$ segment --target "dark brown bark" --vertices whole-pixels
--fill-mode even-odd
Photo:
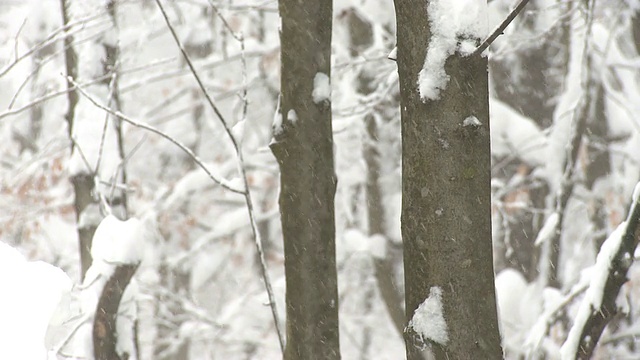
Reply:
[[[116,350],[118,334],[116,325],[120,303],[125,290],[138,267],[138,264],[127,264],[117,266],[114,272],[105,285],[97,305],[94,321],[92,334],[94,347],[94,356],[96,360],[127,360],[132,354],[119,354]]]
[[[297,0],[283,0],[278,4],[282,21],[281,38],[281,100],[280,113],[283,119],[282,129],[276,129],[271,148],[279,164],[281,172],[280,208],[284,242],[286,284],[287,342],[284,356],[285,360],[304,359],[340,359],[338,317],[337,276],[335,253],[334,199],[336,187],[336,179],[334,167],[330,99],[314,102],[312,95],[314,88],[314,79],[320,72],[330,78],[332,4],[330,0],[301,1]],[[287,121],[289,110],[296,111],[297,119],[295,123]]]
[[[79,247],[81,270],[81,281],[83,281],[86,273],[92,263],[91,249],[93,236],[99,224],[91,222],[85,222],[83,225],[80,221],[81,216],[89,206],[97,206],[97,202],[94,198],[92,193],[95,186],[94,175],[88,174],[78,174],[70,178],[74,189],[75,199],[74,203],[76,215],[76,220],[78,224],[78,231]]]
[[[407,320],[411,319],[418,306],[429,296],[431,288],[436,286],[441,289],[444,318],[448,328],[449,340],[445,344],[429,343],[436,359],[502,359],[496,308],[492,253],[490,181],[490,150],[487,59],[480,56],[462,57],[456,53],[447,60],[445,69],[450,78],[446,89],[441,91],[439,99],[422,102],[417,87],[418,75],[423,65],[430,35],[427,5],[423,0],[396,0],[398,50],[397,62],[400,82],[402,137],[402,234],[404,245],[405,295]],[[424,345],[410,328],[405,335],[408,360],[424,359]],[[462,126],[462,122],[469,116],[474,116],[481,122],[481,126]]]

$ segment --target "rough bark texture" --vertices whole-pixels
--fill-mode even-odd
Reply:
[[[402,232],[404,247],[406,313],[409,321],[416,309],[429,295],[431,287],[441,287],[444,317],[448,328],[449,341],[444,345],[429,343],[436,359],[502,359],[496,307],[492,258],[490,178],[490,151],[487,58],[451,56],[446,63],[446,71],[451,77],[439,100],[422,102],[418,92],[417,79],[425,59],[428,40],[430,36],[427,8],[428,3],[423,0],[396,0],[398,51],[397,61],[400,81],[402,127],[403,176]],[[408,360],[421,359],[425,356],[421,339],[409,328],[405,335]],[[462,126],[462,121],[469,116],[474,116],[481,122],[481,126]]]
[[[280,113],[284,119],[282,129],[275,129],[271,148],[278,161],[281,171],[280,207],[284,241],[286,285],[287,341],[284,358],[288,360],[299,359],[340,359],[339,345],[337,275],[335,256],[334,200],[336,185],[336,179],[334,167],[330,100],[314,102],[312,95],[316,73],[323,73],[330,78],[330,49],[332,18],[332,4],[330,0],[312,1],[284,0],[278,3],[282,20],[281,41],[281,100]],[[286,120],[290,109],[297,113],[297,121],[293,123]]]
[[[96,360],[127,360],[131,354],[118,354],[116,350],[117,338],[116,324],[120,302],[126,288],[138,267],[138,264],[127,264],[117,266],[113,274],[106,283],[97,305],[93,327],[93,332],[94,356]]]

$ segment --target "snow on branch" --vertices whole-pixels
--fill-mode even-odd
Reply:
[[[566,340],[561,349],[562,360],[585,359],[590,358],[604,329],[607,325],[619,311],[616,301],[621,288],[627,280],[627,273],[633,262],[633,257],[637,246],[640,241],[640,181],[634,190],[628,218],[616,228],[603,244],[597,258],[590,283],[584,298],[581,303],[573,325]]]
[[[123,222],[112,215],[109,215],[102,220],[97,228],[93,238],[91,253],[94,260],[102,262],[108,265],[121,263],[126,264],[135,264],[140,262],[143,255],[145,242],[143,224],[137,219],[133,218]]]
[[[93,263],[87,272],[83,292],[83,309],[88,312],[93,309],[94,313],[92,330],[93,352],[95,359],[114,360],[137,358],[132,345],[133,339],[125,338],[127,332],[123,330],[124,323],[120,324],[119,311],[124,294],[143,257],[147,240],[147,236],[144,226],[139,220],[134,218],[126,221],[122,221],[110,215],[101,221],[93,237],[91,253],[93,258]]]
[[[485,0],[460,0],[456,1],[444,0],[429,0],[427,10],[430,26],[430,37],[423,69],[419,73],[418,86],[422,101],[439,99],[441,89],[445,89],[449,80],[449,76],[445,70],[445,63],[448,57],[458,52],[464,56],[470,55],[475,49],[481,38],[485,36],[487,27],[487,5]]]
[[[527,4],[530,0],[521,0],[501,23],[489,36],[485,37],[487,25],[487,10],[485,1],[471,0],[460,0],[456,1],[444,0],[431,0],[427,3],[431,37],[429,41],[426,58],[422,69],[419,74],[418,85],[422,101],[439,99],[441,89],[445,89],[450,77],[445,71],[444,66],[447,58],[457,52],[464,56],[476,56],[481,55],[515,18]],[[395,60],[397,50],[395,47],[389,55],[389,59]]]

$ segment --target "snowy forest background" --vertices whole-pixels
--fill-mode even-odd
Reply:
[[[122,310],[137,329],[137,342],[124,344],[142,359],[274,359],[282,357],[264,286],[245,201],[235,190],[243,187],[238,161],[245,170],[270,277],[284,324],[284,284],[283,253],[278,204],[278,166],[269,148],[280,85],[279,20],[277,0],[179,0],[163,2],[176,33],[239,144],[243,155],[240,160],[225,130],[206,103],[154,0],[119,0],[112,14],[97,1],[79,2],[65,28],[60,0],[0,0],[0,287],[0,358],[88,358],[87,298],[92,282],[82,283],[78,228],[101,219],[97,208],[77,220],[74,199],[82,176],[94,171],[101,204],[110,203],[116,216],[139,219],[142,261],[124,297]],[[640,1],[533,0],[489,49],[492,154],[493,236],[497,297],[506,358],[557,358],[587,286],[601,244],[625,218],[640,171]],[[392,0],[334,0],[331,92],[337,178],[336,215],[341,350],[343,359],[397,359],[403,357],[402,246],[400,231],[401,177],[400,113],[396,63],[386,58],[395,45],[395,18]],[[599,359],[640,359],[640,266],[633,265],[617,302],[624,311],[608,327],[594,356]],[[189,148],[226,186],[217,185],[183,149],[148,129],[106,120],[110,115],[92,103],[92,99],[164,134]],[[93,118],[70,134],[66,120],[70,85],[77,87],[77,117]],[[489,0],[489,29],[497,26],[516,3],[511,0]],[[570,115],[585,92],[588,96],[586,127],[574,129]],[[65,46],[77,49],[78,75],[68,85]],[[575,170],[565,171],[565,149],[570,142],[578,143]],[[106,51],[117,48],[111,65],[117,76],[104,72]],[[379,189],[379,201],[371,201],[368,183]],[[371,212],[379,213],[383,223],[371,223]]]

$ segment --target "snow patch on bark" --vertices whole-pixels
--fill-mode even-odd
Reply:
[[[486,1],[480,0],[460,0],[456,1],[444,0],[430,0],[427,10],[429,17],[431,35],[428,46],[427,53],[423,67],[419,74],[418,87],[422,101],[439,99],[440,91],[445,89],[449,80],[449,76],[444,69],[447,58],[457,52],[463,55],[470,55],[487,32],[488,23]]]
[[[440,287],[436,286],[430,288],[429,296],[424,301],[415,311],[413,316],[408,326],[414,329],[416,333],[420,335],[423,340],[429,340],[437,343],[441,345],[446,345],[449,340],[447,325],[443,314],[442,299],[442,291]]]
[[[314,86],[312,94],[313,101],[318,104],[326,100],[330,100],[331,92],[330,84],[330,80],[328,76],[321,72],[317,72],[314,78]]]

